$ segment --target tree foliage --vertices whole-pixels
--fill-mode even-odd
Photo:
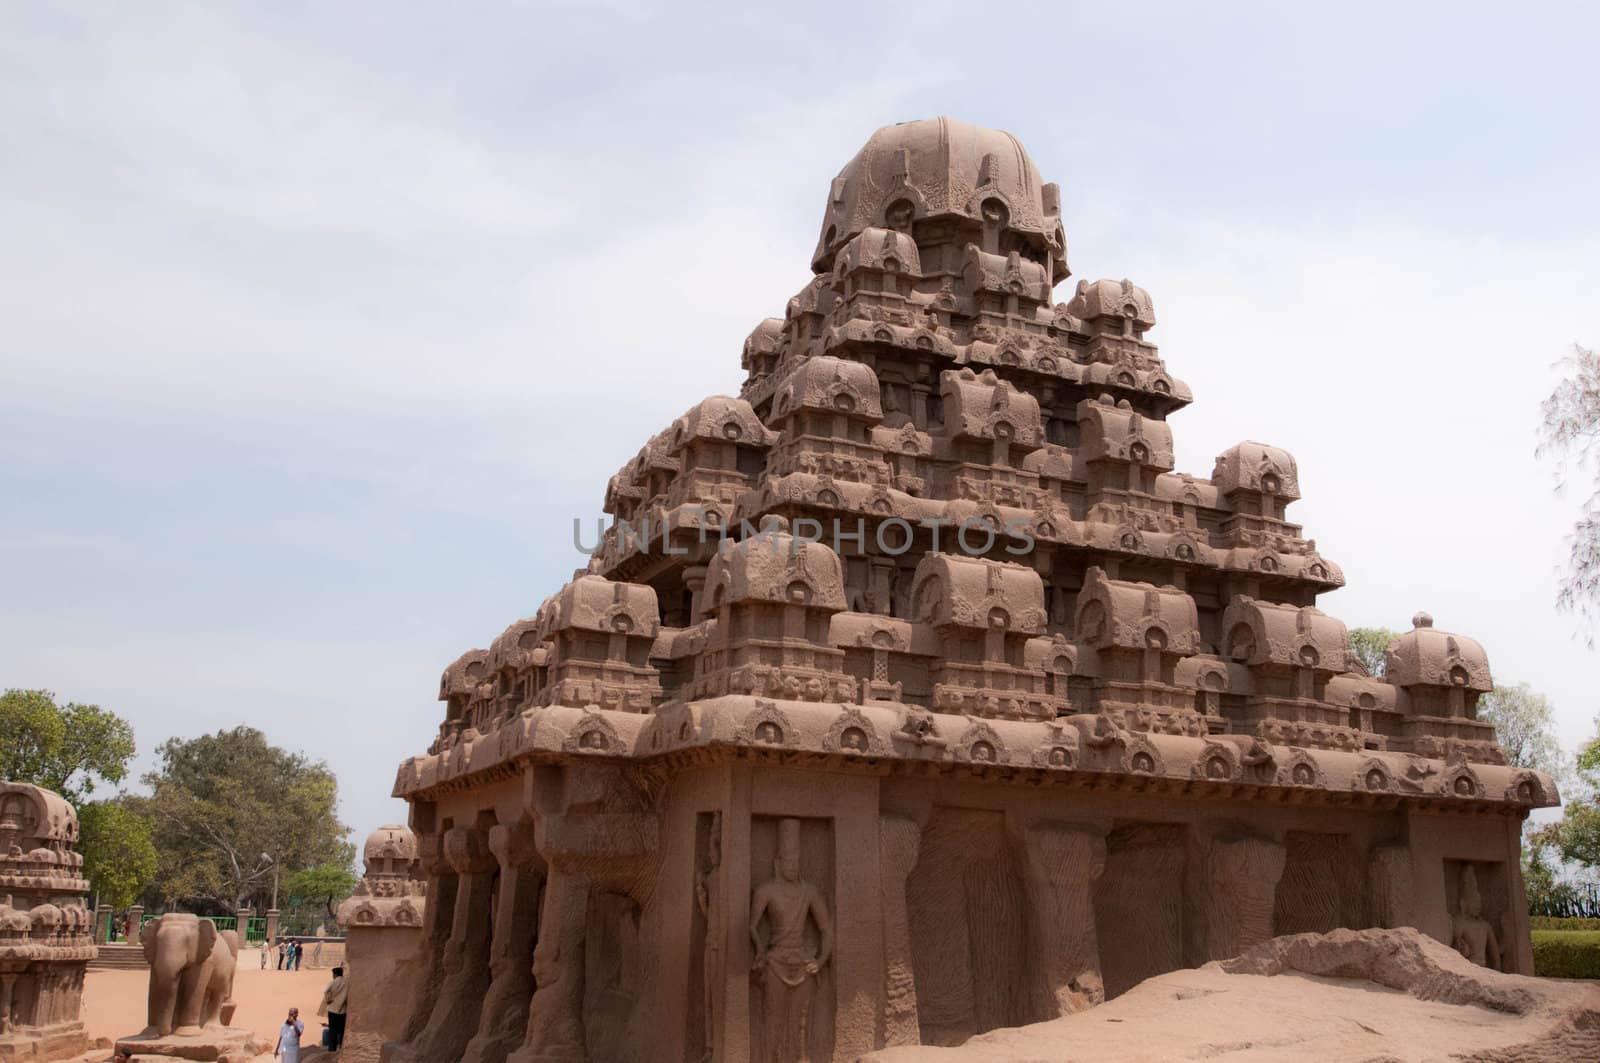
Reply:
[[[1600,358],[1593,349],[1575,345],[1572,354],[1563,361],[1564,377],[1542,404],[1539,453],[1554,456],[1562,463],[1564,487],[1568,467],[1579,476],[1591,480],[1569,542],[1568,568],[1558,592],[1558,605],[1578,614],[1591,624],[1600,617]]]
[[[1379,678],[1385,674],[1386,664],[1386,654],[1389,647],[1398,637],[1397,633],[1385,628],[1356,628],[1349,631],[1351,653],[1370,676]]]
[[[132,729],[126,720],[95,705],[72,703],[57,705],[54,694],[45,690],[8,689],[0,698],[0,779],[30,783],[55,791],[75,803],[81,802],[102,782],[115,784],[123,779],[136,749]]]
[[[351,895],[357,883],[357,877],[347,866],[335,863],[328,863],[297,872],[289,878],[285,884],[293,904],[297,898],[300,902],[322,903],[329,918],[335,918],[335,904]]]
[[[81,804],[77,810],[80,827],[79,850],[84,860],[84,873],[100,902],[118,910],[130,906],[155,877],[158,861],[151,821],[124,798]]]
[[[1559,775],[1561,757],[1559,745],[1554,735],[1555,724],[1552,707],[1545,696],[1534,691],[1525,683],[1497,686],[1479,699],[1477,710],[1478,719],[1494,724],[1498,742],[1512,765]]]
[[[235,912],[254,896],[270,888],[275,867],[282,873],[330,863],[349,866],[355,850],[345,839],[350,830],[336,818],[337,782],[325,763],[269,745],[261,731],[242,727],[189,739],[171,739],[158,748],[162,765],[143,779],[153,792],[145,805],[155,825],[155,842],[161,857],[155,884],[157,898],[168,903],[182,901],[192,906],[214,906]]]
[[[1560,820],[1540,829],[1536,834],[1543,844],[1555,849],[1564,862],[1590,872],[1600,867],[1600,720],[1596,720],[1598,733],[1581,747],[1574,761],[1574,779],[1564,795],[1563,814]]]

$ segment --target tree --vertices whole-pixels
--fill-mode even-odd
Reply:
[[[89,880],[99,902],[118,910],[130,906],[155,877],[158,860],[151,821],[121,798],[107,801],[87,803],[78,806],[80,833],[78,848],[84,859],[84,876]]]
[[[271,882],[275,869],[296,869],[332,863],[348,867],[355,851],[345,840],[350,830],[336,818],[337,782],[325,763],[269,745],[261,731],[240,727],[190,739],[171,739],[158,748],[162,766],[143,778],[153,793],[145,805],[155,825],[155,841],[161,859],[155,884],[157,896],[167,902],[182,900],[193,906],[214,905],[234,913]]]
[[[84,800],[99,782],[118,783],[126,776],[128,764],[136,750],[132,728],[124,719],[95,705],[72,703],[57,706],[54,693],[44,690],[8,689],[0,698],[0,779],[30,783],[55,791],[76,804]]]
[[[1385,628],[1356,628],[1349,631],[1351,653],[1371,677],[1380,677],[1385,675],[1387,650],[1398,637],[1397,633]]]
[[[327,863],[322,865],[297,872],[288,879],[285,885],[291,897],[304,901],[314,901],[322,903],[330,920],[336,918],[335,903],[344,899],[352,893],[357,883],[357,878],[348,867],[335,863]]]
[[[1568,461],[1579,474],[1597,477],[1582,505],[1570,539],[1568,569],[1558,592],[1558,604],[1592,624],[1600,615],[1600,358],[1594,350],[1575,344],[1572,354],[1561,363],[1567,373],[1541,405],[1539,455],[1554,455],[1563,465],[1563,478],[1558,484],[1565,487],[1565,471]]]
[[[1497,686],[1479,699],[1477,710],[1478,719],[1494,724],[1497,740],[1512,765],[1553,774],[1560,774],[1560,749],[1553,733],[1554,725],[1553,710],[1546,696],[1532,691],[1526,683]]]
[[[1596,720],[1597,734],[1586,742],[1574,760],[1575,784],[1565,796],[1562,819],[1541,830],[1549,843],[1554,845],[1563,861],[1590,870],[1600,867],[1600,720]]]

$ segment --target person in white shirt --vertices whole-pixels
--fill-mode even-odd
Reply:
[[[300,1063],[300,1041],[304,1031],[304,1025],[299,1019],[298,1009],[291,1007],[288,1011],[287,1017],[280,1029],[278,1041],[273,1054],[275,1059],[281,1057],[285,1063]]]

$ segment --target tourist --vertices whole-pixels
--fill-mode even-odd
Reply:
[[[268,940],[263,940],[260,949],[260,954],[259,958],[260,964],[260,969],[265,970],[268,964],[268,957],[271,950],[271,942]]]
[[[281,971],[285,969],[287,958],[287,945],[283,938],[279,938],[277,948],[277,969]]]
[[[281,1027],[278,1041],[273,1054],[275,1059],[281,1056],[285,1063],[299,1063],[300,1055],[300,1042],[305,1026],[299,1019],[298,1008],[290,1007],[286,1019]]]
[[[341,1045],[344,1034],[347,1008],[348,992],[342,967],[334,967],[332,971],[333,978],[325,989],[318,1014],[326,1014],[328,1018],[328,1035],[327,1046],[330,1051],[337,1052]]]
[[[300,969],[303,953],[303,945],[299,940],[295,940],[291,945],[291,951],[292,969],[297,971]]]

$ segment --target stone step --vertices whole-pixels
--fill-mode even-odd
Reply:
[[[105,944],[97,947],[97,956],[87,965],[94,969],[148,969],[148,964],[142,946],[129,944]]]

